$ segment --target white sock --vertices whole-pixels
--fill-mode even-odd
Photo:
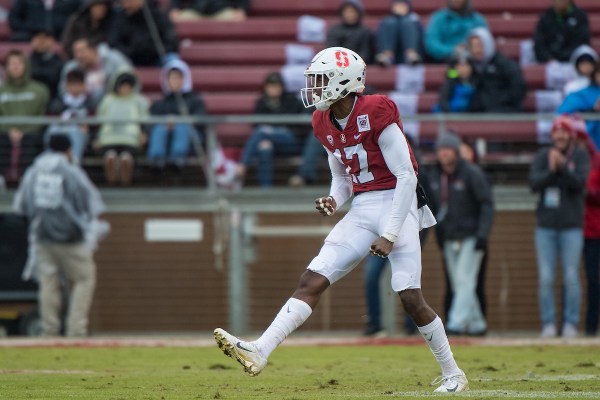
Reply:
[[[447,376],[461,374],[462,372],[459,368],[453,356],[443,324],[438,315],[437,317],[430,323],[422,327],[418,327],[419,331],[425,339],[437,361],[440,365],[442,370],[442,376]]]
[[[311,307],[304,301],[294,298],[290,298],[284,305],[271,324],[265,331],[259,339],[254,342],[263,356],[268,357],[275,348],[285,340],[290,334],[304,323],[312,313]]]

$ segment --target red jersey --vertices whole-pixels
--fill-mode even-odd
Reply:
[[[380,95],[357,95],[356,102],[345,127],[341,132],[333,122],[330,109],[324,112],[316,110],[313,114],[312,123],[315,136],[346,168],[352,178],[354,194],[369,191],[391,189],[395,188],[397,179],[388,168],[378,143],[379,136],[386,127],[394,123],[403,129],[397,105],[386,96]],[[419,169],[409,144],[409,150],[412,164],[416,174]]]

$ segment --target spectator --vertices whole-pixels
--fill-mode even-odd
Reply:
[[[571,56],[572,52],[579,46],[590,42],[590,29],[587,15],[584,10],[577,7],[572,0],[552,0],[552,6],[540,15],[536,28],[534,38],[534,50],[537,61],[541,63],[552,61],[567,62]]]
[[[573,64],[575,70],[578,76],[567,82],[563,89],[565,96],[569,94],[587,87],[590,83],[590,78],[595,65],[598,61],[598,56],[594,49],[587,45],[581,45],[573,52],[570,59],[570,63]]]
[[[574,92],[568,95],[558,109],[556,113],[563,114],[571,114],[579,112],[585,113],[586,112],[596,113],[600,111],[600,63],[596,63],[591,76],[591,81],[589,85],[583,89]],[[600,148],[600,121],[594,120],[590,120],[586,122],[587,131],[592,140],[597,148]]]
[[[594,337],[597,333],[600,308],[600,154],[585,131],[585,124],[578,132],[581,141],[586,145],[591,162],[591,166],[586,185],[585,196],[584,223],[584,259],[587,281],[587,308],[585,322],[585,335]]]
[[[326,161],[326,152],[321,144],[315,136],[311,134],[309,134],[304,143],[302,153],[302,161],[295,175],[291,176],[289,180],[289,185],[293,187],[302,187],[306,185],[311,185],[316,183],[319,164]]]
[[[412,0],[391,0],[391,15],[385,16],[379,25],[377,37],[377,53],[376,60],[380,65],[387,66],[394,64],[419,64],[423,59],[423,29],[419,17],[412,9]]]
[[[31,47],[32,51],[30,55],[31,73],[32,78],[37,81],[44,84],[48,88],[51,100],[56,98],[57,94],[61,71],[64,64],[63,60],[56,50],[56,41],[47,31],[41,31],[34,34],[31,40]]]
[[[258,158],[257,170],[260,187],[272,187],[272,160],[274,155],[288,156],[298,152],[299,148],[295,130],[292,126],[288,125],[258,124],[255,128],[251,136],[245,144],[241,161],[238,165],[238,177],[243,178],[251,164]],[[256,102],[254,114],[261,115],[294,114],[304,113],[305,109],[302,103],[294,94],[285,92],[283,78],[279,73],[271,73],[265,79],[262,96]]]
[[[338,14],[340,23],[330,28],[327,34],[326,47],[345,47],[354,51],[360,55],[368,65],[373,59],[373,39],[372,34],[368,27],[365,26],[361,23],[364,16],[364,6],[360,0],[344,0],[341,4],[338,10]]]
[[[65,91],[66,74],[71,70],[79,68],[85,72],[86,78],[86,92],[95,106],[99,103],[107,91],[109,82],[114,79],[115,73],[121,69],[130,66],[129,61],[118,51],[110,48],[105,44],[99,44],[87,38],[78,38],[73,43],[73,49],[74,59],[67,62],[63,68],[59,85],[59,91],[62,97]]]
[[[464,53],[454,58],[450,64],[447,74],[446,80],[440,90],[439,99],[439,103],[433,111],[450,112],[470,112],[472,101],[475,94],[475,84],[473,72],[473,67],[470,60]]]
[[[484,335],[487,330],[487,324],[481,309],[476,293],[477,282],[483,254],[486,249],[493,218],[493,202],[490,188],[481,168],[460,158],[460,139],[451,133],[445,133],[439,137],[436,146],[438,164],[430,176],[431,190],[429,196],[433,205],[437,212],[436,218],[438,222],[437,229],[438,240],[442,243],[444,260],[453,295],[446,324],[448,332],[455,334]]]
[[[487,28],[476,28],[468,35],[467,47],[474,69],[475,92],[471,104],[470,110],[474,112],[516,112],[521,111],[526,92],[526,84],[519,65],[496,50],[493,36]]]
[[[68,18],[78,9],[80,0],[66,0],[56,1],[34,0],[14,0],[10,9],[8,20],[11,31],[10,40],[21,42],[29,41],[36,32],[43,31],[49,31],[55,39],[59,39]]]
[[[67,278],[65,288],[70,288],[68,311],[65,330],[68,337],[82,337],[88,335],[88,316],[94,293],[96,280],[96,267],[93,260],[93,249],[97,241],[108,232],[108,224],[97,219],[105,208],[99,193],[82,170],[70,163],[70,143],[68,137],[63,135],[54,135],[50,142],[50,151],[42,154],[28,170],[14,200],[14,209],[27,217],[30,222],[30,255],[25,274],[29,279],[31,273],[39,282],[38,302],[42,323],[42,336],[58,336],[61,330],[61,277]]]
[[[158,6],[153,0],[119,0],[122,8],[115,18],[114,26],[109,35],[109,42],[110,46],[120,51],[131,60],[135,66],[157,66],[176,56],[178,43],[174,28],[169,18]],[[162,43],[160,45],[164,48],[165,54],[161,54],[158,49],[159,44],[155,43],[150,26],[154,25]],[[148,14],[144,12],[143,7],[148,7]],[[151,17],[153,21],[147,21],[147,17]]]
[[[63,33],[61,41],[64,49],[70,58],[73,58],[73,44],[76,39],[84,37],[89,39],[92,43],[103,43],[107,42],[109,33],[113,26],[114,12],[111,0],[84,0],[80,9],[69,18]]]
[[[589,170],[589,158],[586,150],[576,146],[575,130],[573,120],[567,116],[559,116],[554,120],[551,132],[552,145],[538,152],[530,168],[529,175],[529,184],[532,190],[539,194],[536,215],[535,243],[537,255],[539,279],[539,302],[542,325],[541,337],[553,337],[557,335],[554,295],[557,261],[560,257],[563,275],[564,299],[562,336],[567,337],[576,337],[579,318],[581,290],[579,278],[579,264],[583,247],[583,231],[585,186]]]
[[[205,115],[205,105],[199,95],[193,91],[192,77],[188,65],[180,60],[173,60],[165,65],[161,72],[161,84],[164,96],[162,99],[155,101],[150,110],[152,115]],[[163,169],[168,161],[177,171],[183,168],[190,150],[191,136],[200,132],[200,127],[193,131],[191,125],[182,123],[173,124],[155,124],[150,133],[147,156],[148,160],[154,168]],[[168,139],[171,134],[171,140]]]
[[[18,117],[41,116],[45,114],[49,100],[49,93],[47,88],[42,84],[31,79],[29,66],[25,55],[20,50],[11,50],[6,57],[4,66],[7,80],[0,86],[0,117]],[[42,127],[38,126],[19,124],[1,124],[0,129],[0,149],[6,153],[0,158],[3,169],[8,167],[6,180],[10,182],[17,182],[22,172],[33,160],[41,148],[42,139],[40,134]]]
[[[463,52],[465,39],[471,30],[478,27],[487,27],[487,23],[484,17],[480,14],[472,9],[471,0],[448,0],[446,8],[434,12],[430,18],[425,34],[425,47],[428,55],[436,62],[444,62],[457,53]]]
[[[203,0],[171,0],[171,4],[170,17],[173,22],[209,18],[217,20],[242,21],[246,19],[247,14],[249,7],[250,0],[215,0],[211,1]]]
[[[139,122],[130,122],[128,123],[105,123],[101,125],[96,145],[103,155],[105,176],[106,180],[109,185],[121,184],[123,186],[131,186],[135,164],[134,159],[145,142],[145,135]],[[114,82],[111,86],[113,90],[105,95],[96,112],[98,117],[108,118],[129,119],[135,120],[148,116],[148,100],[140,94],[140,84],[134,72],[130,70],[124,70],[116,74]]]
[[[90,97],[87,95],[85,87],[85,72],[80,69],[73,69],[68,72],[66,76],[66,91],[61,97],[54,100],[49,107],[49,112],[60,116],[62,120],[69,120],[75,118],[84,118],[94,113],[94,105]],[[71,151],[73,164],[80,165],[85,150],[89,141],[89,127],[84,124],[65,124],[63,123],[51,125],[46,132],[45,143],[48,144],[52,136],[58,134],[62,134],[68,136],[71,144]]]

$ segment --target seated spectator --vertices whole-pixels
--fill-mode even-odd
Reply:
[[[105,123],[101,125],[95,146],[103,154],[105,178],[109,185],[121,184],[123,186],[131,186],[135,164],[134,158],[140,151],[146,140],[141,124],[137,122],[129,123]],[[125,70],[117,73],[114,82],[111,86],[112,90],[105,95],[97,110],[98,118],[129,119],[138,119],[148,116],[148,100],[140,94],[140,84],[134,72],[130,70]]]
[[[496,51],[494,39],[488,28],[476,28],[469,35],[467,43],[467,49],[473,65],[475,88],[470,110],[474,112],[516,112],[521,111],[523,102],[526,92],[526,84],[521,69],[517,63]]]
[[[94,105],[90,97],[87,95],[85,85],[85,72],[80,69],[73,69],[68,72],[65,79],[65,92],[61,97],[56,99],[50,104],[49,113],[60,116],[62,120],[69,120],[75,118],[84,118],[94,113]],[[89,141],[89,127],[86,125],[73,123],[69,124],[52,124],[47,131],[44,139],[46,148],[52,136],[59,134],[68,136],[70,140],[73,160],[75,164],[80,164],[83,157],[84,152]]]
[[[192,77],[188,65],[180,60],[173,60],[165,65],[161,72],[161,81],[164,97],[154,102],[150,110],[151,114],[164,116],[171,115],[205,115],[205,106],[199,95],[193,91]],[[191,139],[192,135],[198,134],[201,130],[185,123],[175,124],[155,124],[150,133],[147,156],[150,164],[156,169],[163,169],[169,162],[176,170],[180,170],[185,166],[186,158],[190,152]]]
[[[582,44],[589,44],[590,40],[590,29],[587,15],[584,10],[577,7],[572,0],[552,0],[552,6],[540,15],[536,28],[534,38],[534,50],[537,62],[544,63],[551,61],[567,62],[575,49]]]
[[[114,12],[111,0],[84,0],[79,11],[72,15],[69,19],[64,30],[61,41],[65,51],[71,59],[73,56],[72,47],[73,43],[76,39],[84,37],[88,38],[95,43],[102,43],[107,42],[109,33],[114,19]]]
[[[473,73],[473,67],[467,55],[463,54],[458,56],[450,63],[446,80],[440,90],[439,99],[439,104],[435,107],[434,111],[449,112],[469,112],[471,108],[471,104],[475,93],[475,85]]]
[[[600,111],[600,63],[596,63],[593,71],[591,75],[591,80],[588,86],[582,89],[569,94],[563,101],[557,111],[558,114],[562,114],[585,113],[585,112],[596,113]],[[600,121],[596,120],[588,120],[586,123],[588,133],[595,145],[597,149],[600,149]]]
[[[15,117],[44,116],[49,100],[49,90],[42,84],[31,79],[26,56],[20,50],[11,50],[6,57],[4,65],[6,77],[4,82],[0,87],[0,117]],[[7,182],[15,182],[19,180],[23,171],[34,159],[40,151],[42,142],[40,133],[43,127],[31,125],[1,124],[0,130],[0,172],[6,172],[5,178]]]
[[[86,75],[86,92],[96,106],[107,92],[108,84],[114,77],[114,75],[119,69],[130,66],[130,62],[118,51],[110,48],[105,44],[98,44],[90,39],[84,38],[78,38],[73,43],[73,49],[74,59],[67,62],[63,68],[59,85],[59,92],[61,95],[65,93],[65,78],[67,73],[71,70],[78,68],[83,70]]]
[[[588,86],[590,82],[590,77],[594,69],[595,64],[598,62],[598,54],[589,45],[580,45],[572,54],[570,60],[574,67],[577,74],[577,77],[567,82],[563,88],[564,96],[584,88]]]
[[[58,87],[62,68],[64,64],[63,60],[56,50],[56,41],[49,32],[41,31],[33,35],[31,42],[31,47],[32,51],[30,55],[31,73],[32,78],[37,81],[44,84],[48,88],[51,100],[57,97]]]
[[[296,174],[290,177],[288,184],[293,187],[300,187],[316,183],[319,164],[324,163],[327,158],[327,154],[322,144],[313,134],[309,134],[305,141],[302,152],[302,161],[300,166],[299,166]]]
[[[373,39],[370,29],[362,24],[362,19],[364,15],[364,7],[360,0],[344,0],[341,4],[338,10],[338,15],[341,22],[333,27],[327,32],[326,47],[344,47],[352,50],[359,54],[366,63],[370,63],[373,57]]]
[[[59,39],[68,18],[78,9],[80,0],[44,1],[46,0],[13,0],[9,13],[8,20],[11,31],[10,40],[21,42],[29,41],[35,33],[43,30],[51,33],[55,39]]]
[[[379,25],[377,37],[377,52],[376,61],[383,66],[388,66],[394,64],[419,64],[423,59],[423,29],[418,15],[412,11],[412,4],[411,0],[392,0],[391,5],[391,14],[383,19]]]
[[[238,165],[238,175],[241,179],[246,175],[247,169],[258,159],[257,171],[260,187],[272,187],[272,176],[273,172],[272,161],[274,155],[287,156],[295,154],[299,151],[299,146],[296,133],[290,125],[259,124],[255,128],[251,136],[245,144],[241,161]],[[258,99],[253,114],[262,115],[293,114],[305,113],[305,109],[302,103],[294,94],[285,92],[283,78],[279,73],[272,73],[267,76],[263,88],[263,95]]]
[[[431,16],[425,32],[425,45],[426,51],[433,61],[438,62],[444,62],[457,53],[464,51],[464,43],[467,36],[472,29],[479,27],[487,27],[487,23],[484,17],[480,14],[472,9],[470,0],[448,0],[447,7],[434,12]]]
[[[173,22],[179,21],[194,20],[208,18],[218,20],[241,21],[245,20],[247,15],[250,0],[214,0],[210,1],[206,0],[171,0],[171,8],[169,15]]]
[[[176,56],[178,43],[173,25],[167,15],[161,11],[155,1],[149,0],[119,0],[122,8],[116,15],[113,27],[109,35],[109,45],[120,51],[131,60],[135,66],[157,66]],[[166,54],[160,54],[146,19],[146,15],[151,16],[158,33]],[[148,7],[149,14],[144,13],[143,7]]]

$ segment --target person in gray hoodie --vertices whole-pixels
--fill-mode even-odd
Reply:
[[[564,115],[555,118],[551,132],[552,146],[540,150],[531,165],[529,173],[529,184],[531,189],[539,195],[536,212],[535,244],[536,248],[539,278],[539,302],[542,325],[541,337],[553,337],[557,336],[554,289],[556,281],[556,265],[559,258],[561,260],[564,292],[564,299],[562,336],[567,337],[576,337],[580,313],[581,287],[579,276],[579,264],[582,256],[585,188],[590,166],[590,162],[587,150],[578,146],[576,139],[577,130],[576,125],[571,117]]]
[[[472,30],[467,37],[466,47],[473,65],[475,92],[470,105],[470,112],[520,112],[526,92],[526,84],[519,65],[496,50],[494,39],[490,31],[486,28],[480,27]]]
[[[66,323],[66,335],[70,337],[86,336],[88,332],[88,316],[94,292],[96,280],[96,268],[93,258],[93,253],[99,240],[108,233],[109,227],[107,223],[97,219],[105,208],[99,193],[82,170],[71,163],[70,141],[67,135],[56,135],[52,137],[49,144],[49,151],[40,155],[28,170],[14,198],[13,209],[18,213],[26,216],[29,222],[29,254],[23,277],[25,279],[35,278],[39,283],[39,305],[42,322],[42,335],[47,336],[58,336],[61,330],[61,277],[67,278],[66,288],[70,288],[68,312]]]

